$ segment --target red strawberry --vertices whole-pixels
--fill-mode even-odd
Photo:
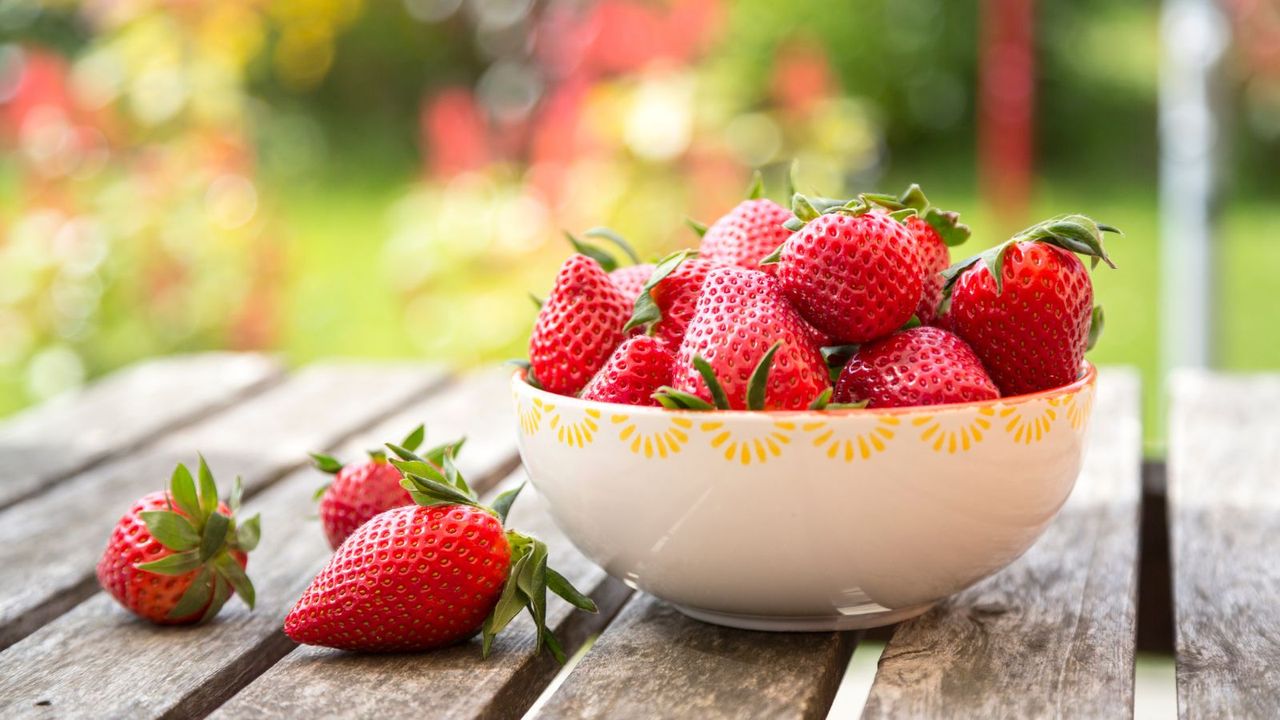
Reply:
[[[320,489],[320,518],[327,538],[332,548],[336,548],[357,528],[379,513],[414,503],[409,493],[402,485],[402,476],[399,470],[387,462],[386,453],[380,450],[370,451],[368,461],[343,465],[331,456],[312,453],[317,468],[334,475],[333,482]],[[414,452],[424,439],[426,429],[419,424],[402,442],[401,447]],[[436,465],[446,449],[456,453],[461,446],[461,441],[433,449],[426,454],[429,460],[434,458]]]
[[[872,212],[873,205],[861,199],[817,214],[806,198],[797,194],[797,217],[806,224],[780,247],[767,261],[777,260],[778,277],[789,301],[811,324],[837,344],[866,342],[902,327],[915,311],[922,295],[923,264],[910,233],[900,221],[881,212]]]
[[[637,335],[623,341],[605,365],[588,384],[580,395],[584,399],[631,405],[656,405],[660,404],[651,396],[661,387],[670,383],[674,354],[666,342],[658,338],[645,335]]]
[[[493,636],[527,607],[539,630],[538,649],[545,641],[560,661],[564,660],[557,641],[545,626],[545,593],[548,588],[585,610],[595,611],[594,604],[547,566],[547,547],[542,542],[503,528],[505,517],[519,489],[499,495],[492,508],[481,506],[447,452],[443,457],[443,470],[406,450],[407,461],[393,461],[409,481],[417,505],[390,510],[374,517],[348,537],[285,618],[284,633],[297,642],[356,651],[379,652],[415,651],[441,647],[467,639],[484,628],[483,652],[487,656]]]
[[[1003,244],[949,268],[950,318],[956,333],[973,348],[1004,396],[1017,395],[1066,385],[1079,377],[1083,356],[1101,330],[1101,308],[1094,308],[1092,286],[1088,271],[1074,253],[1085,255],[1114,267],[1102,246],[1102,233],[1119,231],[1080,215],[1056,217],[1026,229]]]
[[[834,398],[837,403],[867,402],[869,407],[904,407],[998,399],[999,392],[972,349],[954,334],[934,327],[922,326],[896,333],[863,346],[844,367],[836,384]]]
[[[742,202],[708,228],[703,236],[699,249],[699,255],[707,261],[772,272],[771,268],[761,267],[760,262],[772,252],[792,234],[783,225],[792,215],[786,208],[769,199],[750,199]]]
[[[154,492],[138,500],[118,522],[96,569],[99,585],[129,611],[158,624],[186,624],[202,622],[215,616],[234,591],[251,609],[255,601],[254,587],[244,572],[248,554],[256,547],[260,533],[258,515],[238,524],[233,514],[238,511],[242,485],[238,477],[228,503],[219,503],[215,481],[202,457],[199,469],[199,493],[188,469],[179,464],[172,476],[168,492]]]
[[[867,199],[891,212],[909,208],[917,211],[917,215],[907,217],[904,222],[916,243],[924,271],[921,298],[915,313],[922,323],[934,324],[942,294],[944,282],[941,274],[950,264],[949,248],[963,243],[970,235],[969,228],[959,222],[958,213],[943,210],[931,205],[918,184],[913,184],[898,198],[886,195],[867,195]]]
[[[636,299],[632,316],[625,326],[624,332],[643,325],[646,334],[655,335],[665,341],[672,347],[678,347],[683,338],[687,326],[694,313],[698,297],[707,276],[718,264],[695,257],[695,252],[686,250],[674,253],[661,260]]]
[[[610,278],[631,304],[638,297],[655,268],[653,264],[647,263],[618,268],[609,273]]]
[[[694,314],[677,354],[672,385],[676,391],[735,409],[803,409],[830,387],[827,367],[809,329],[784,297],[778,280],[761,271],[732,267],[721,267],[712,271],[706,280]],[[749,392],[753,375],[767,378],[767,384],[753,398]],[[708,383],[708,368],[723,387],[723,397],[716,397]],[[705,369],[695,366],[695,359],[705,363]]]
[[[562,265],[550,294],[539,312],[530,340],[530,362],[532,375],[546,391],[571,396],[578,392],[606,361],[623,337],[623,327],[630,315],[631,305],[598,262],[584,255],[574,254]]]

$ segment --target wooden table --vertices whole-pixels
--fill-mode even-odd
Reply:
[[[856,633],[766,634],[703,625],[610,578],[575,551],[550,522],[536,494],[526,491],[513,510],[512,523],[549,541],[554,564],[600,604],[599,615],[580,614],[554,601],[548,620],[570,654],[582,649],[580,661],[564,673],[548,655],[533,656],[531,626],[523,618],[498,640],[491,659],[482,662],[477,642],[421,655],[363,656],[294,645],[280,631],[283,616],[329,555],[310,499],[321,478],[304,464],[308,450],[331,450],[349,457],[424,420],[433,438],[470,437],[461,468],[488,496],[521,480],[506,369],[458,376],[420,365],[323,364],[288,373],[266,356],[218,354],[156,360],[114,374],[83,391],[0,422],[0,717],[406,717],[522,717],[555,679],[559,687],[539,704],[538,717],[824,718],[861,636]],[[1268,482],[1280,465],[1280,379],[1184,374],[1173,381],[1167,528],[1161,512],[1163,493],[1143,493],[1138,383],[1132,371],[1112,369],[1103,372],[1084,472],[1063,512],[1032,551],[999,574],[890,631],[864,717],[1124,717],[1133,715],[1134,655],[1141,635],[1174,648],[1159,605],[1173,585],[1180,712],[1185,717],[1269,716],[1280,707],[1280,487]],[[262,512],[264,534],[250,567],[258,590],[258,609],[251,613],[234,600],[212,625],[163,629],[133,619],[97,588],[93,568],[113,523],[134,498],[162,486],[176,461],[191,462],[199,449],[221,477],[244,476],[250,512]],[[1163,553],[1168,541],[1174,572],[1171,581]]]

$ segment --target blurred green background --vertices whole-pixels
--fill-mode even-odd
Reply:
[[[992,56],[1025,3],[862,0],[854,2],[747,0],[221,0],[82,2],[0,0],[0,416],[150,355],[215,348],[275,351],[296,364],[331,356],[423,358],[470,365],[521,356],[534,311],[526,292],[544,293],[567,248],[559,232],[607,223],[651,255],[693,242],[683,218],[713,219],[737,201],[753,167],[763,168],[778,199],[788,163],[799,158],[801,188],[831,194],[922,184],[936,204],[960,210],[976,232],[965,256],[1050,213],[1084,212],[1126,232],[1108,242],[1120,269],[1095,275],[1109,328],[1092,359],[1141,367],[1153,418],[1160,326],[1156,108],[1161,51],[1158,6],[1143,1],[1036,2],[1029,53]],[[1266,279],[1280,264],[1274,166],[1280,147],[1280,90],[1272,35],[1255,32],[1236,45],[1229,60],[1232,152],[1220,251],[1216,357],[1227,368],[1280,367],[1280,338],[1270,325],[1280,304]],[[1234,24],[1259,28],[1276,19],[1248,3],[1230,4]],[[1002,135],[1026,126],[1026,147]],[[1003,117],[1004,109],[1026,107],[1028,117]]]

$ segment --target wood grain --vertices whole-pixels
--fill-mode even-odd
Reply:
[[[214,713],[216,718],[373,717],[386,718],[520,718],[560,669],[547,652],[533,656],[534,635],[532,623],[523,615],[499,636],[488,660],[481,660],[479,638],[455,647],[423,654],[363,655],[312,647],[299,647]],[[631,592],[576,552],[551,522],[533,488],[527,486],[513,508],[508,525],[543,538],[551,548],[550,563],[596,601],[602,611],[597,616],[577,611],[553,596],[548,602],[548,622],[570,655],[593,633],[599,631]],[[522,469],[506,481],[499,490],[523,480]]]
[[[307,450],[323,449],[439,385],[444,376],[437,371],[415,367],[326,365],[306,369],[286,382],[227,411],[172,433],[137,453],[96,465],[42,494],[0,512],[0,648],[6,647],[95,591],[94,567],[113,525],[134,500],[148,492],[164,488],[176,462],[194,462],[196,452],[201,450],[226,488],[235,474],[243,475],[249,496],[305,462]]]
[[[685,617],[674,608],[646,594],[636,594],[540,711],[539,718],[822,718],[826,715],[855,646],[855,633],[767,633],[731,629],[702,623]]]
[[[1168,470],[1168,518],[1170,527],[1179,715],[1183,718],[1274,718],[1280,705],[1280,497],[1280,376],[1227,376],[1188,371],[1173,377]]]
[[[162,434],[206,416],[282,378],[279,364],[262,355],[212,353],[163,358],[138,364],[108,376],[80,391],[70,393],[9,418],[0,425],[0,509],[40,492],[92,464],[135,449]]]
[[[1132,717],[1141,440],[1137,376],[1127,371],[1107,371],[1101,376],[1084,467],[1073,494],[1046,533],[1029,552],[1001,573],[946,601],[918,619],[899,625],[885,651],[863,715],[869,718],[932,717],[1022,718],[1027,717]]]
[[[101,592],[0,654],[0,717],[202,717],[295,647],[279,630],[285,613],[330,553],[314,513],[313,491],[325,478],[313,470],[302,468],[248,502],[246,512],[263,512],[263,540],[248,566],[258,591],[258,608],[252,613],[234,600],[214,624],[193,628],[160,628],[132,618]],[[429,423],[428,440],[443,440],[466,433],[470,440],[459,461],[464,471],[479,484],[491,486],[511,471],[517,461],[508,380],[508,371],[477,375],[425,400],[413,403],[346,444],[340,454],[352,458],[386,440],[397,440],[421,420]]]

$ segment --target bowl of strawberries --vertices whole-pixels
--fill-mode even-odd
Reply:
[[[951,264],[949,250],[970,235],[955,213],[937,209],[914,184],[900,195],[863,194],[847,202],[795,194],[790,210],[755,193],[702,233],[700,245],[651,264],[621,268],[597,247],[574,241],[579,251],[564,262],[534,324],[528,365],[512,377],[520,450],[529,475],[569,540],[610,574],[707,622],[752,629],[810,631],[873,627],[907,619],[1007,566],[1032,545],[1068,498],[1079,471],[1097,375],[1084,356],[1102,328],[1085,259],[1110,264],[1101,236],[1113,229],[1079,214],[1050,218],[967,260]]]

